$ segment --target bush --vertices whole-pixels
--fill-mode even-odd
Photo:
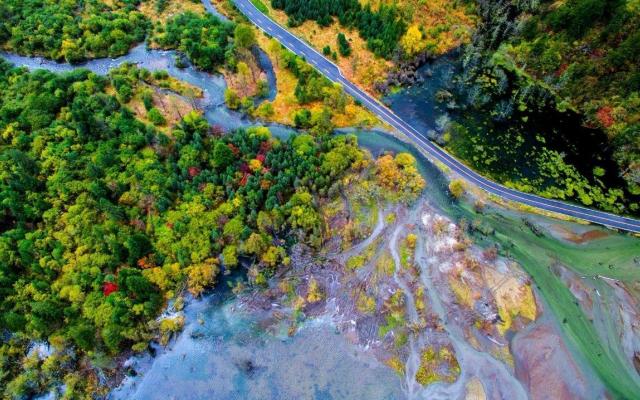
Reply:
[[[351,48],[350,44],[343,33],[339,33],[337,37],[338,46],[339,50],[341,56],[346,57],[350,56],[351,54]]]
[[[147,115],[148,119],[155,125],[157,126],[161,126],[166,124],[166,120],[165,118],[157,108],[153,107],[148,111]]]
[[[305,129],[311,127],[311,111],[305,108],[300,110],[295,113],[294,118],[294,123],[297,128],[301,128]]]
[[[269,96],[270,86],[269,87],[269,82],[265,80],[259,80],[257,84],[257,91],[258,91],[257,95],[260,97],[265,98]]]
[[[146,110],[149,111],[154,107],[152,92],[149,90],[145,90],[142,94],[142,100]]]
[[[240,99],[238,95],[233,89],[229,88],[225,89],[224,98],[226,104],[229,109],[236,110],[240,107]]]
[[[449,186],[449,190],[451,194],[455,199],[459,199],[460,198],[464,195],[465,191],[465,184],[463,180],[459,179],[455,179],[450,182]]]

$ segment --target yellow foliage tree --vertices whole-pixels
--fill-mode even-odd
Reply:
[[[199,296],[205,289],[213,284],[219,271],[217,264],[218,263],[217,259],[211,258],[202,263],[201,263],[190,266],[188,274],[188,291],[194,296]]]
[[[386,155],[379,158],[376,163],[377,167],[377,179],[379,184],[390,193],[395,193],[404,200],[413,201],[422,191],[426,185],[424,180],[417,169],[416,160],[410,153],[398,153],[394,159],[391,155]]]
[[[416,54],[423,50],[425,46],[425,42],[423,42],[423,35],[418,25],[414,24],[415,25],[411,25],[401,40],[401,44],[403,49],[407,55],[411,56]]]
[[[309,283],[307,298],[307,302],[312,303],[314,303],[320,301],[324,297],[322,292],[317,281],[313,278],[312,277]]]
[[[449,186],[449,190],[454,198],[458,199],[462,197],[464,195],[465,191],[465,184],[463,180],[459,179],[455,179],[450,182]]]
[[[250,171],[256,172],[262,169],[262,164],[260,160],[256,159],[253,159],[249,161],[249,168],[252,170]]]
[[[400,171],[391,155],[386,155],[381,157],[377,161],[377,174],[378,182],[384,187],[390,189],[394,189],[396,184],[400,179]]]
[[[410,249],[414,249],[417,241],[417,235],[412,233],[411,233],[407,235],[406,241],[407,245]]]
[[[249,66],[244,62],[240,61],[237,65],[237,69],[241,85],[247,85],[250,81],[250,79],[251,75]]]

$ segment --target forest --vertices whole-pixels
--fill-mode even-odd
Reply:
[[[213,72],[227,61],[233,59],[234,43],[233,39],[235,24],[223,22],[211,14],[200,15],[190,12],[186,12],[170,18],[164,26],[160,25],[155,29],[151,41],[164,49],[178,50],[185,54],[193,64],[204,71]]]
[[[3,0],[0,4],[0,44],[8,50],[22,54],[44,56],[51,59],[77,63],[90,58],[113,57],[126,54],[133,45],[143,41],[151,25],[147,18],[135,9],[139,0],[126,0],[118,2],[122,7],[113,6],[98,0],[88,0],[80,2],[72,0],[57,1],[39,0]]]
[[[289,17],[289,26],[296,26],[307,20],[316,20],[320,26],[327,26],[333,23],[335,16],[343,26],[356,28],[360,34],[367,42],[367,46],[374,54],[388,59],[391,58],[407,28],[407,25],[398,8],[394,5],[381,5],[375,12],[369,4],[363,7],[358,0],[333,0],[329,1],[319,0],[272,0],[271,3],[274,8],[284,10]]]
[[[216,282],[217,275],[242,263],[250,267],[249,278],[259,286],[280,267],[288,264],[288,247],[299,241],[315,247],[323,240],[323,227],[316,207],[320,198],[336,194],[343,173],[359,166],[365,157],[352,136],[302,135],[283,141],[273,138],[267,128],[257,127],[221,135],[198,114],[192,111],[167,134],[137,119],[113,90],[149,74],[136,68],[120,68],[105,78],[81,69],[60,76],[44,71],[31,72],[0,63],[0,324],[11,333],[0,345],[0,386],[9,394],[27,397],[65,383],[68,395],[96,392],[100,385],[93,369],[81,368],[87,361],[99,366],[126,349],[144,350],[159,331],[169,334],[180,327],[157,323],[155,318],[169,299],[179,297],[184,287],[196,297]],[[24,357],[33,340],[50,342],[54,356],[46,358],[46,366],[36,355]]]
[[[78,63],[91,59],[125,55],[134,45],[143,42],[149,34],[150,43],[164,49],[179,50],[200,69],[212,72],[229,60],[233,65],[234,32],[235,24],[221,21],[216,17],[209,14],[200,15],[188,11],[173,16],[163,24],[152,25],[151,21],[137,9],[141,0],[127,0],[111,4],[98,0],[53,2],[45,0],[8,0],[0,3],[0,44],[7,50],[20,54],[42,56],[54,60]],[[159,2],[158,7],[163,8],[163,4]]]
[[[640,68],[640,6],[637,2],[616,0],[571,0],[554,9],[545,3],[533,16],[525,20],[524,25],[509,50],[519,65],[523,65],[540,79],[550,79],[560,95],[586,115],[586,124],[605,130],[610,137],[615,150],[615,158],[619,165],[620,175],[627,181],[630,191],[640,195]]]

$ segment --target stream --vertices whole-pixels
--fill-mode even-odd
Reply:
[[[523,387],[507,369],[504,364],[487,354],[476,350],[463,338],[463,334],[457,326],[451,323],[438,295],[438,291],[434,285],[432,278],[433,269],[438,267],[447,260],[439,260],[433,253],[435,235],[431,232],[426,236],[428,228],[421,224],[418,243],[416,247],[416,260],[419,267],[421,280],[426,290],[430,305],[440,318],[449,338],[452,342],[459,363],[464,374],[470,377],[479,377],[484,384],[484,388],[488,398],[528,399],[528,397]],[[464,389],[459,383],[448,386],[440,385],[432,385],[426,388],[423,398],[434,399],[448,399],[455,398],[464,394]],[[459,379],[457,383],[465,382],[465,379]]]
[[[43,69],[57,73],[67,72],[79,68],[87,69],[99,75],[106,75],[111,70],[125,63],[131,63],[151,71],[163,70],[173,77],[191,84],[202,89],[204,94],[202,98],[195,99],[197,108],[203,111],[205,117],[209,123],[220,126],[226,130],[230,130],[255,125],[245,114],[228,109],[224,103],[224,93],[226,86],[223,76],[219,74],[212,74],[198,70],[189,64],[186,68],[177,68],[176,63],[176,57],[181,57],[177,52],[173,51],[150,49],[143,43],[132,48],[128,54],[115,58],[105,58],[92,60],[76,65],[55,62],[41,57],[34,57],[22,56],[4,52],[0,52],[0,56],[15,65],[25,67],[32,70]],[[275,75],[269,59],[263,52],[258,51],[258,60],[266,73],[270,88],[268,100],[275,98]],[[266,124],[277,135],[286,135],[292,133],[293,129],[277,124]]]

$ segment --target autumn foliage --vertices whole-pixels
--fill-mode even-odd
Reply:
[[[418,171],[415,158],[411,155],[407,153],[399,153],[394,157],[389,154],[380,157],[376,162],[377,170],[376,174],[378,182],[384,189],[387,189],[401,198],[410,201],[415,199],[422,191],[426,185],[424,180]]]
[[[103,285],[103,294],[105,297],[110,295],[112,293],[117,291],[118,290],[118,286],[116,283],[110,282],[105,282]]]
[[[608,128],[614,124],[613,110],[612,107],[608,106],[604,106],[599,109],[596,113],[596,117],[600,123],[603,127]]]

